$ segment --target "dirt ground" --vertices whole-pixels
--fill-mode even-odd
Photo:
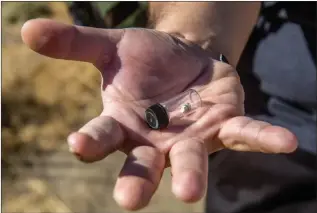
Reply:
[[[85,63],[57,60],[44,57],[29,50],[21,41],[20,30],[24,20],[41,16],[47,16],[66,23],[72,23],[65,4],[61,2],[35,2],[31,3],[21,2],[2,3],[2,121],[2,198],[2,213],[25,212],[29,213],[42,212],[66,213],[71,212],[89,212],[93,213],[108,212],[126,212],[117,206],[112,197],[112,192],[116,178],[124,159],[124,155],[117,153],[100,162],[92,164],[83,164],[77,161],[68,151],[66,144],[66,138],[69,133],[77,129],[86,122],[101,112],[101,104],[99,94],[100,75],[95,68],[89,64]],[[168,169],[164,175],[160,186],[149,206],[140,212],[203,212],[203,201],[192,205],[186,205],[176,200],[170,190],[171,179]]]

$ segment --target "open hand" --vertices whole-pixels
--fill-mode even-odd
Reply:
[[[102,78],[102,99],[104,108],[101,114],[86,124],[77,132],[71,134],[68,139],[71,149],[82,161],[89,162],[97,161],[118,150],[127,154],[127,159],[118,178],[114,191],[114,197],[118,204],[127,209],[133,210],[141,208],[147,205],[158,186],[164,168],[171,166],[172,176],[172,190],[176,197],[186,202],[198,201],[204,194],[207,184],[207,158],[209,154],[224,148],[240,151],[251,151],[273,153],[286,153],[294,151],[297,145],[297,141],[294,135],[286,129],[263,122],[254,120],[244,116],[244,92],[235,69],[229,65],[212,59],[208,52],[189,42],[158,31],[147,29],[100,29],[72,26],[45,19],[38,19],[27,22],[22,29],[22,36],[25,43],[33,50],[44,55],[55,58],[90,62],[100,71]],[[144,112],[147,107],[155,103],[162,102],[190,88],[194,88],[200,94],[203,104],[196,112],[186,117],[186,125],[174,126],[161,130],[151,130],[147,125],[144,119]]]

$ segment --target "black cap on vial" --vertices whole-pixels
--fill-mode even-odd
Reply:
[[[169,123],[169,120],[168,115],[165,109],[161,104],[157,103],[158,104],[155,104],[146,109],[145,113],[145,117],[146,121],[150,128],[155,129],[162,129],[167,127]]]

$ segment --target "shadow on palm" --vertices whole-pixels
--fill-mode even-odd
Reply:
[[[161,143],[165,140],[184,131],[189,126],[197,121],[206,111],[212,104],[208,101],[208,97],[203,97],[203,105],[197,111],[182,118],[180,122],[170,125],[167,129],[156,131],[151,131],[144,120],[145,109],[153,104],[165,101],[190,88],[194,88],[202,94],[208,90],[208,85],[212,78],[212,71],[211,67],[213,63],[206,53],[202,52],[199,48],[194,45],[190,46],[175,38],[169,35],[151,30],[143,30],[133,29],[131,30],[126,30],[117,46],[117,50],[111,60],[106,64],[95,65],[101,72],[103,80],[102,87],[102,95],[104,107],[103,115],[110,116],[119,121],[126,131],[128,140],[139,141],[133,147],[143,144],[150,144]]]

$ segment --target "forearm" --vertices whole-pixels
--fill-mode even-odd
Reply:
[[[239,60],[241,54],[257,19],[260,7],[260,2],[151,2],[149,10],[150,16],[150,20],[154,26],[155,29],[177,35],[198,44],[203,48],[211,51],[215,55],[224,54],[227,58],[231,65],[236,66]]]

